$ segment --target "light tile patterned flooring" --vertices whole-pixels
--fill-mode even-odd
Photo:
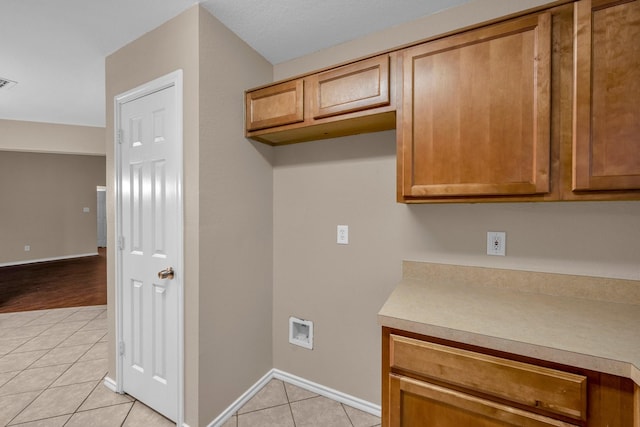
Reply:
[[[129,396],[113,393],[102,384],[107,371],[107,323],[105,306],[82,307],[0,314],[0,426],[45,427],[166,427],[176,425]],[[310,392],[297,386],[273,379],[223,425],[227,427],[371,427],[380,425],[380,418]]]
[[[249,401],[222,426],[225,427],[371,427],[380,425],[379,418],[359,410],[282,381],[274,379],[268,383]]]
[[[45,427],[133,427],[137,426],[152,427],[176,426],[174,424],[129,396],[116,394],[104,387],[102,381],[107,372],[106,306],[83,307],[0,314],[0,426]]]

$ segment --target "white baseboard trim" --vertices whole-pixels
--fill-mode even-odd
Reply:
[[[70,255],[55,257],[46,258],[38,259],[26,260],[11,262],[0,263],[0,267],[13,266],[24,265],[43,262],[71,259],[99,255],[96,251],[95,253],[90,253]]]
[[[117,385],[115,381],[109,377],[108,376],[104,378],[103,385],[110,390],[115,393],[117,393]]]
[[[220,427],[247,402],[263,387],[272,379],[278,379],[317,394],[331,399],[355,408],[380,418],[381,414],[381,407],[377,405],[347,394],[313,382],[283,371],[276,369],[272,369],[250,388],[207,426],[210,427]]]
[[[331,399],[355,408],[375,416],[380,417],[381,415],[381,406],[372,403],[336,390],[310,381],[294,375],[277,369],[272,369],[273,377],[279,379],[307,390]]]
[[[273,370],[271,370],[260,379],[244,393],[208,425],[208,427],[220,427],[236,412],[246,403],[263,387],[273,378]]]

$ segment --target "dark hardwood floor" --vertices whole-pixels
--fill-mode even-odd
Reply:
[[[0,313],[57,308],[93,305],[102,305],[107,303],[106,275],[106,248],[98,248],[99,255],[72,259],[5,267],[0,267]]]

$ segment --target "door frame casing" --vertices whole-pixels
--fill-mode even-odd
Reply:
[[[179,146],[176,170],[177,170],[176,197],[179,208],[177,212],[178,221],[177,236],[178,247],[175,267],[179,280],[175,281],[178,288],[178,322],[177,329],[178,335],[177,346],[178,350],[177,383],[178,405],[176,422],[178,426],[184,425],[184,287],[184,240],[183,151],[183,71],[180,69],[170,73],[115,96],[114,101],[114,117],[115,219],[115,238],[116,246],[115,267],[116,273],[115,294],[115,353],[116,367],[115,392],[124,393],[123,384],[123,360],[124,356],[120,350],[123,339],[123,290],[121,236],[123,236],[122,223],[122,171],[120,135],[121,124],[121,109],[122,105],[158,91],[170,88],[175,91],[176,113],[176,142]]]

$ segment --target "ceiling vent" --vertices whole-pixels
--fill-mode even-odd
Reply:
[[[8,89],[16,85],[18,83],[17,82],[0,77],[0,90],[7,89]]]

